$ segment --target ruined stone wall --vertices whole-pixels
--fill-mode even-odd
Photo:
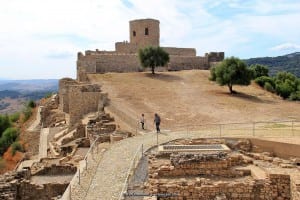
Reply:
[[[7,200],[16,200],[14,199],[23,200],[48,200],[56,197],[60,195],[64,192],[68,185],[68,183],[51,183],[43,184],[39,185],[31,183],[30,180],[31,175],[29,170],[22,170],[24,171],[13,172],[7,173],[0,176],[0,199]]]
[[[219,62],[223,60],[224,60],[224,52],[208,52],[210,53],[206,53],[205,56],[206,57],[208,57],[208,61],[211,62]]]
[[[162,181],[164,180],[153,181],[153,184],[150,188],[150,194],[162,194],[159,200],[166,200],[171,198],[169,197],[163,197],[163,194],[168,195],[172,195],[171,199],[176,200],[189,199],[193,200],[200,199],[219,199],[242,200],[267,200],[274,199],[289,200],[291,199],[290,192],[290,181],[288,175],[274,175],[269,175],[268,179],[262,180],[250,180],[246,179],[240,182],[236,181],[228,182],[224,181],[210,182],[209,180],[200,178],[195,178],[197,179],[192,181],[182,180],[175,180],[172,182]]]
[[[91,112],[96,112],[98,108],[99,102],[101,97],[100,88],[98,85],[84,84],[86,85],[73,85],[73,86],[69,88],[69,97],[68,95],[69,102],[69,106],[70,124],[72,125],[74,124],[83,117],[83,115],[87,114]]]
[[[185,56],[196,56],[196,49],[194,48],[184,48],[168,47],[161,47],[170,55]]]
[[[73,125],[85,115],[91,112],[95,112],[98,110],[98,106],[102,96],[107,96],[101,93],[100,85],[94,84],[90,84],[80,83],[70,78],[60,79],[59,86],[59,109],[69,114],[70,118],[70,124]]]
[[[246,163],[241,156],[230,156],[226,159],[224,158],[220,159],[216,158],[211,159],[205,155],[203,161],[200,161],[201,157],[192,161],[190,160],[194,158],[189,158],[188,162],[178,163],[184,159],[181,155],[174,155],[172,159],[171,155],[171,164],[173,165],[167,166],[161,166],[158,168],[153,168],[149,169],[149,174],[156,174],[160,177],[167,177],[186,176],[203,175],[225,177],[229,178],[246,176],[251,174],[250,170],[237,170],[231,169],[232,167]],[[195,154],[191,156],[196,156]]]
[[[69,88],[72,84],[73,85],[78,83],[74,80],[70,78],[64,78],[59,80],[59,109],[63,111],[64,112],[69,113],[69,95],[68,97],[69,92]],[[47,114],[46,111],[45,113]]]

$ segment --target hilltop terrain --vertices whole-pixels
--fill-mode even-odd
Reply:
[[[117,102],[118,108],[134,119],[138,119],[141,113],[145,113],[148,123],[152,124],[153,116],[155,112],[160,114],[165,128],[170,129],[189,124],[194,125],[213,123],[243,122],[300,119],[300,106],[299,102],[292,102],[284,100],[277,96],[262,89],[254,83],[248,87],[242,86],[233,86],[239,94],[230,95],[227,87],[222,87],[208,80],[209,75],[209,71],[201,70],[188,70],[177,72],[161,72],[153,76],[149,73],[117,73],[95,74],[88,75],[91,82],[96,82],[102,84],[103,90],[108,93],[112,102]]]

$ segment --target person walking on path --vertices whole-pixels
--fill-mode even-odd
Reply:
[[[154,122],[156,126],[156,129],[157,133],[160,133],[160,126],[159,128],[161,120],[159,115],[156,113],[155,112],[154,118]]]
[[[141,125],[143,130],[146,129],[144,127],[145,121],[144,114],[142,113],[140,120]]]

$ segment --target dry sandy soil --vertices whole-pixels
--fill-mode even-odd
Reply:
[[[90,74],[89,77],[91,82],[101,83],[103,91],[108,92],[110,98],[118,108],[138,119],[141,113],[145,113],[146,119],[152,122],[155,111],[161,116],[164,127],[173,128],[179,126],[185,126],[191,124],[228,123],[239,122],[267,121],[288,120],[300,120],[300,102],[294,102],[283,100],[279,97],[262,89],[254,83],[249,86],[234,86],[233,89],[239,93],[231,95],[227,87],[222,87],[208,80],[209,76],[209,71],[203,70],[189,70],[191,71],[169,72],[160,72],[155,75],[148,73],[122,73]]]

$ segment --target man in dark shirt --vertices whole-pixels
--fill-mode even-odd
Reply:
[[[160,133],[160,126],[159,128],[161,120],[159,115],[156,113],[155,112],[154,118],[154,122],[156,126],[156,129],[157,133]]]

